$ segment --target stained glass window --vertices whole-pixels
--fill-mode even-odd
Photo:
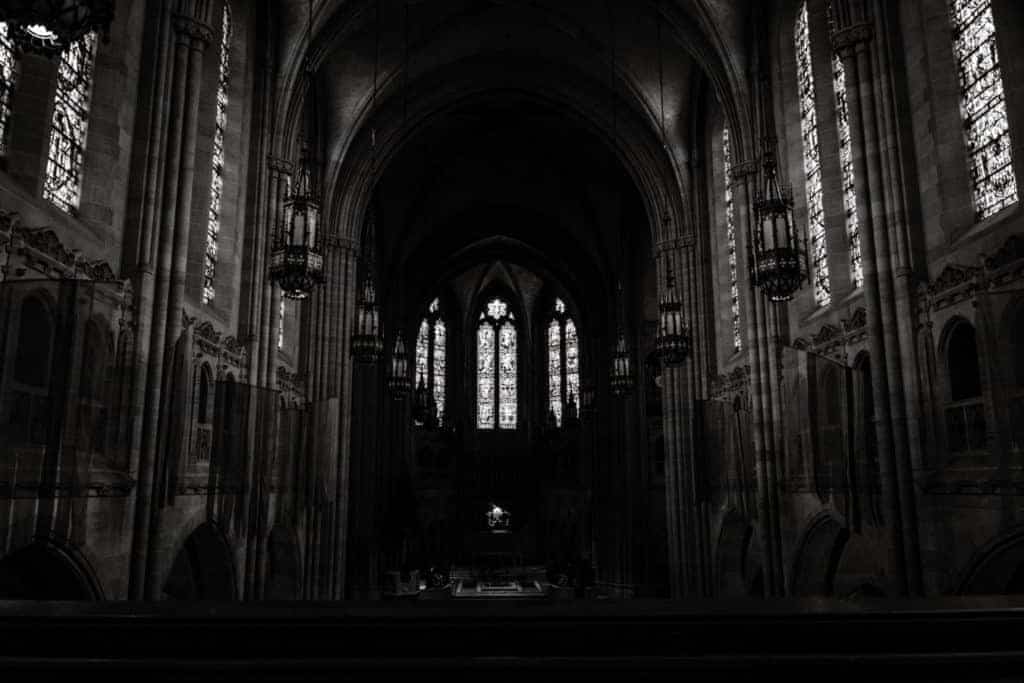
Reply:
[[[443,423],[446,400],[446,326],[441,314],[439,298],[435,298],[428,307],[427,316],[423,318],[417,336],[415,355],[416,371],[416,386],[421,380],[433,398],[437,409],[437,419]]]
[[[226,1],[223,8],[218,85],[216,96],[216,113],[213,146],[210,202],[208,212],[207,235],[204,263],[202,303],[209,303],[214,299],[216,270],[218,259],[218,239],[220,228],[224,165],[224,140],[227,118],[230,46],[230,11]]]
[[[77,209],[80,201],[81,174],[88,123],[88,117],[97,41],[95,33],[89,33],[74,43],[62,54],[57,71],[57,81],[46,171],[43,187],[43,197],[68,213]]]
[[[732,161],[729,131],[727,127],[722,130],[723,164],[724,186],[724,203],[730,284],[731,314],[731,326],[733,347],[734,351],[739,351],[741,347],[740,315],[735,226],[735,216],[731,182],[732,168]]]
[[[565,360],[566,382],[566,396],[572,398],[573,403],[579,406],[579,356],[578,337],[576,327],[571,317],[565,321]]]
[[[811,249],[815,301],[820,306],[829,305],[831,298],[826,245],[821,173],[819,154],[818,132],[808,19],[807,3],[803,2],[796,21],[795,35],[800,116],[803,147],[803,161],[807,210],[807,218]]]
[[[562,299],[556,297],[552,319],[549,324],[547,333],[549,410],[554,414],[556,424],[561,427],[565,414],[565,408],[571,402],[579,406],[579,355],[577,330],[572,318],[567,315],[566,305]]]
[[[286,312],[286,299],[282,296],[280,301],[279,310],[279,320],[278,331],[277,348],[282,350],[284,343],[285,318]]]
[[[984,219],[1018,200],[1017,183],[1012,165],[1011,146],[1005,98],[996,42],[995,27],[990,0],[950,0],[954,49],[958,64],[958,71],[961,88],[961,107],[970,161],[970,172],[977,220]]]
[[[562,398],[562,329],[558,320],[553,319],[550,323],[548,329],[548,344],[549,408],[555,416],[556,424],[561,425],[563,405]]]
[[[495,333],[493,325],[483,321],[478,328],[477,335],[478,365],[477,370],[477,382],[478,386],[477,397],[477,426],[481,429],[493,429],[495,425]]]
[[[496,298],[488,302],[480,316],[477,332],[477,425],[478,429],[493,429],[496,425],[501,429],[516,429],[518,415],[517,376],[518,370],[517,337],[514,315],[510,312],[506,303],[500,299]]]
[[[845,73],[842,61],[838,55],[833,55],[833,86],[836,102],[836,115],[839,138],[839,154],[841,169],[845,218],[850,258],[851,280],[854,287],[861,287],[863,283],[863,274],[861,256],[858,219],[856,209],[856,195],[846,86]]]
[[[0,156],[6,155],[6,148],[7,126],[10,115],[11,100],[16,78],[16,61],[14,45],[10,38],[6,22],[0,22]]]

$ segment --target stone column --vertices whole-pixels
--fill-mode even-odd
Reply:
[[[154,560],[160,514],[153,504],[161,443],[165,437],[167,400],[161,398],[166,391],[164,379],[175,341],[182,331],[182,308],[184,292],[184,266],[193,183],[198,104],[203,51],[214,35],[210,26],[210,6],[207,0],[178,0],[172,13],[173,41],[169,95],[166,145],[150,152],[160,155],[163,169],[159,212],[155,194],[147,215],[162,217],[157,229],[155,217],[151,228],[158,231],[155,275],[149,326],[149,347],[142,426],[138,487],[129,594],[153,599],[160,595]],[[144,298],[151,286],[143,276],[143,306],[149,305]]]
[[[833,45],[845,68],[856,186],[858,219],[861,227],[865,304],[868,321],[868,341],[871,358],[873,396],[876,408],[876,427],[882,472],[883,497],[889,518],[890,554],[896,589],[900,594],[918,594],[921,587],[917,525],[907,428],[900,338],[912,337],[912,331],[899,332],[899,327],[913,324],[906,309],[901,322],[899,308],[907,308],[909,292],[902,306],[898,306],[894,289],[892,258],[893,247],[888,223],[893,217],[887,205],[883,160],[889,154],[883,149],[878,124],[885,111],[876,98],[872,58],[874,28],[864,6],[841,3]]]

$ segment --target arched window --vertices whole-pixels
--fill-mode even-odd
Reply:
[[[974,329],[970,324],[961,323],[956,325],[949,337],[947,354],[950,384],[950,398],[954,402],[976,398],[981,395],[980,373],[977,353],[976,336]]]
[[[10,413],[8,419],[8,429],[13,441],[41,444],[46,443],[48,438],[50,409],[49,388],[53,340],[53,321],[47,306],[38,298],[33,296],[25,299],[21,307],[17,345],[14,358],[13,378],[16,385],[13,390]]]
[[[213,383],[213,376],[209,365],[205,363],[199,368],[196,379],[195,396],[195,434],[190,455],[190,463],[209,463],[213,441],[212,424],[211,388]]]
[[[807,3],[802,2],[798,14],[794,32],[796,52],[799,105],[803,151],[804,182],[807,205],[807,217],[813,274],[813,287],[815,302],[820,306],[828,305],[831,300],[822,193],[822,185],[814,79],[812,69],[812,58]]]
[[[836,118],[839,141],[839,156],[842,178],[843,199],[850,263],[851,284],[856,288],[863,286],[863,273],[861,256],[854,169],[847,97],[845,71],[841,58],[834,52],[832,60],[833,89],[835,97]],[[831,2],[827,5],[831,13]]]
[[[447,329],[441,312],[439,299],[435,297],[428,307],[427,314],[421,321],[417,337],[415,358],[417,387],[421,381],[435,403],[438,423],[444,422],[446,399],[446,351]]]
[[[281,296],[279,307],[279,312],[277,347],[279,349],[283,349],[284,343],[285,326],[286,306],[286,297]]]
[[[57,83],[51,127],[48,158],[43,188],[43,197],[68,213],[78,209],[81,186],[81,171],[84,155],[97,42],[96,33],[88,33],[74,43],[62,54],[57,71]]]
[[[105,390],[110,370],[108,366],[112,349],[106,335],[96,321],[91,321],[87,324],[84,338],[79,388],[79,421],[80,447],[99,452],[104,449],[107,417]]]
[[[995,25],[990,0],[950,0],[954,52],[957,60],[961,94],[961,109],[968,152],[976,219],[983,220],[1018,200],[1017,185],[1012,163],[1008,118],[996,40]]]
[[[52,323],[49,312],[41,300],[35,297],[29,297],[23,303],[21,309],[18,343],[15,359],[14,377],[17,382],[36,387],[45,387],[49,379],[52,337]]]
[[[15,84],[16,74],[16,55],[6,22],[0,22],[0,156],[5,156],[6,150],[7,126],[11,111],[11,99]]]
[[[738,282],[734,206],[731,186],[732,164],[732,159],[729,129],[725,127],[722,132],[723,167],[724,185],[724,210],[725,214],[730,286],[731,312],[731,326],[733,350],[738,352],[742,346],[740,326],[740,314]]]
[[[579,350],[577,329],[573,320],[568,314],[563,300],[556,298],[550,322],[547,329],[549,409],[553,414],[557,425],[561,427],[568,406],[573,405],[574,409],[569,411],[569,416],[579,408]]]
[[[517,332],[514,315],[504,301],[499,298],[492,298],[480,314],[477,335],[477,425],[479,429],[494,429],[497,423],[497,428],[513,430],[517,428]]]
[[[949,402],[946,409],[946,423],[950,452],[954,454],[984,450],[986,445],[984,408],[981,400],[982,390],[975,329],[972,325],[962,320],[953,323],[946,342],[946,355],[949,386]]]
[[[1010,388],[1009,409],[1010,426],[1009,433],[1009,445],[1012,455],[1019,456],[1024,450],[1024,306],[1018,308],[1011,325],[1009,339],[1010,337],[1011,360],[1013,372],[1013,381]]]
[[[216,114],[213,144],[212,169],[203,278],[202,303],[207,304],[214,300],[216,270],[218,259],[218,239],[220,227],[224,166],[224,138],[227,121],[230,45],[230,34],[231,30],[229,5],[226,1],[223,6],[218,85],[216,99]],[[283,342],[279,341],[279,349]]]

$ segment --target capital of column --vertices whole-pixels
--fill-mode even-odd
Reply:
[[[270,171],[281,175],[290,175],[293,170],[293,164],[287,160],[271,155],[267,155],[267,164]]]
[[[854,24],[836,31],[832,35],[832,44],[834,52],[844,59],[852,56],[857,45],[864,43],[870,42],[873,37],[872,25],[868,22]]]
[[[743,184],[749,177],[756,176],[759,169],[757,160],[749,160],[734,163],[731,170],[731,181],[733,185]]]
[[[354,252],[356,248],[355,242],[351,239],[335,233],[329,233],[324,238],[324,248],[343,250]]]
[[[210,25],[187,15],[175,14],[173,17],[173,25],[177,36],[181,39],[189,39],[193,47],[197,47],[200,49],[205,49],[206,45],[212,42],[214,37],[214,31]]]

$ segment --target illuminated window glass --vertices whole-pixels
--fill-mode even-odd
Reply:
[[[10,38],[6,22],[0,22],[0,156],[5,155],[7,151],[6,147],[7,127],[10,114],[11,99],[16,80],[16,57],[13,43]]]
[[[501,429],[516,429],[518,412],[517,397],[517,374],[518,370],[517,337],[514,315],[510,312],[506,303],[496,297],[489,302],[480,316],[477,331],[477,428],[482,429],[492,429],[496,426]]]
[[[279,310],[279,317],[278,334],[277,345],[278,349],[282,349],[284,344],[285,317],[286,313],[286,299],[282,296],[280,301]]]
[[[838,55],[833,55],[832,61],[833,69],[833,88],[835,93],[837,126],[839,135],[839,154],[842,176],[843,197],[850,258],[851,278],[854,287],[863,286],[863,278],[858,219],[856,209],[856,195],[846,87],[845,72],[842,62]]]
[[[415,353],[416,379],[417,387],[421,380],[432,396],[436,406],[438,423],[443,423],[446,403],[446,352],[447,332],[445,322],[441,315],[439,298],[435,298],[428,307],[427,316],[422,319],[417,336]]]
[[[1012,164],[1008,119],[996,41],[994,20],[990,0],[950,0],[954,46],[961,89],[961,109],[970,161],[970,171],[977,220],[984,219],[1018,200],[1017,184]]]
[[[43,186],[43,197],[65,211],[70,212],[77,209],[80,201],[81,174],[88,123],[88,117],[97,41],[95,33],[87,33],[63,52],[57,71],[57,81],[46,171]]]
[[[730,285],[732,338],[734,351],[740,350],[741,345],[739,293],[738,284],[734,205],[731,185],[732,159],[729,132],[728,128],[723,128],[722,137],[724,188],[724,200]]]
[[[557,426],[562,426],[566,407],[570,402],[579,406],[579,359],[578,336],[574,321],[568,316],[564,302],[560,299],[556,299],[552,318],[548,326],[548,367],[549,409],[554,415]]]
[[[553,319],[548,326],[548,354],[549,396],[549,408],[555,416],[556,424],[561,425],[563,408],[562,387],[562,330],[559,321]]]
[[[817,119],[815,107],[815,91],[812,68],[807,6],[806,2],[801,4],[795,28],[795,36],[801,129],[803,146],[803,161],[807,210],[807,220],[810,239],[815,301],[820,306],[829,304],[831,299],[825,235],[825,230]]]
[[[216,270],[218,259],[218,239],[220,228],[224,165],[224,138],[227,120],[230,46],[230,18],[229,5],[225,3],[222,15],[222,27],[218,83],[216,98],[216,114],[213,144],[212,169],[205,255],[204,260],[202,302],[209,303],[214,299]]]

